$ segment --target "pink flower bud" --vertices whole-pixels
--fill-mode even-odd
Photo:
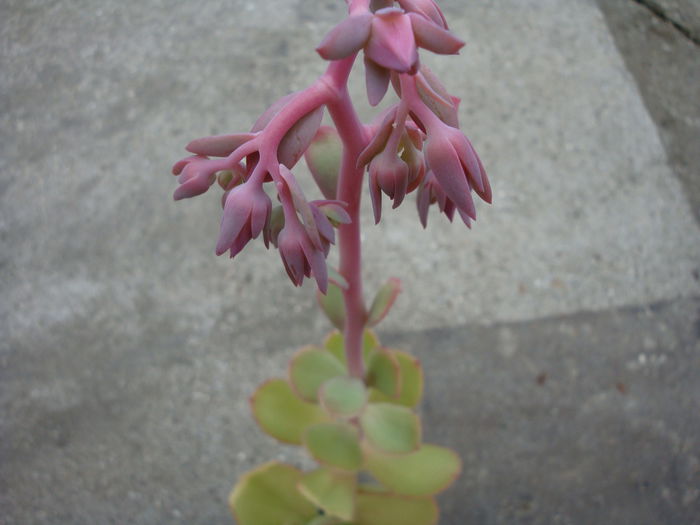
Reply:
[[[216,172],[220,169],[216,163],[205,157],[201,156],[196,156],[184,159],[176,164],[173,168],[173,173],[179,173],[178,178],[179,185],[173,195],[174,200],[180,200],[186,198],[190,198],[205,193],[216,180]]]
[[[216,254],[220,255],[228,250],[232,251],[232,258],[250,240],[258,237],[269,220],[271,209],[271,202],[260,185],[250,182],[232,189],[227,197],[222,218],[219,237],[216,248]]]
[[[375,223],[379,222],[381,218],[381,192],[385,193],[388,197],[394,201],[393,208],[399,207],[407,192],[409,177],[409,167],[396,153],[387,149],[375,157],[371,162],[369,166],[369,176],[370,194],[374,211]]]
[[[324,253],[313,246],[306,232],[300,224],[295,216],[285,216],[285,227],[280,232],[278,238],[278,248],[286,271],[295,286],[300,286],[303,282],[304,277],[314,277],[321,292],[326,294],[328,283],[328,273]]]

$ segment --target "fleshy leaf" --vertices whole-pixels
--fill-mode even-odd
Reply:
[[[357,480],[355,474],[342,473],[325,468],[321,468],[303,475],[297,485],[299,492],[310,501],[322,509],[328,514],[346,520],[352,520],[354,512]]]
[[[406,407],[385,403],[373,403],[366,407],[360,418],[362,428],[368,441],[372,446],[380,451],[391,454],[406,454],[417,450],[420,445],[421,433],[419,418],[410,410]]]
[[[302,473],[294,467],[276,462],[272,462],[264,465],[244,475],[235,486],[229,497],[229,505],[238,525],[278,525],[282,523],[292,525],[302,525],[306,523],[316,515],[316,508],[310,503],[297,491],[296,487],[301,477]]]
[[[317,300],[322,310],[334,326],[340,330],[343,330],[346,311],[342,291],[338,286],[330,282],[325,296],[319,292],[317,294]]]
[[[458,54],[459,50],[466,44],[462,41],[447,30],[418,14],[414,13],[408,13],[410,18],[417,45],[438,54]]]
[[[349,424],[339,423],[321,423],[309,427],[305,435],[305,445],[315,460],[324,465],[334,467],[348,471],[356,471],[362,466],[363,458],[359,443],[359,433],[356,427]]]
[[[398,361],[400,368],[401,385],[398,399],[394,402],[409,407],[416,407],[422,398],[423,391],[424,379],[422,366],[419,360],[407,353],[396,350],[389,350]]]
[[[355,518],[352,522],[356,525],[431,525],[437,524],[439,513],[437,505],[433,498],[416,498],[362,491],[357,494]]]
[[[381,349],[374,351],[367,364],[366,381],[368,385],[373,387],[391,398],[397,397],[400,391],[400,366],[398,361],[392,353],[385,349]]]
[[[256,136],[252,133],[241,133],[237,134],[210,136],[196,139],[187,144],[186,150],[199,155],[222,157],[226,157],[234,151],[240,146]]]
[[[326,339],[323,345],[345,365],[347,364],[344,347],[344,341],[343,336],[340,332],[334,331]],[[375,333],[371,330],[365,330],[363,338],[363,358],[366,363],[369,359],[374,351],[379,348],[379,341]]]
[[[344,376],[342,377],[336,377],[325,382],[319,391],[319,400],[324,409],[333,416],[343,418],[351,418],[360,414],[365,407],[367,402],[367,392],[363,382],[358,379]]]
[[[293,92],[282,97],[273,103],[256,121],[251,129],[251,133],[255,133],[264,129],[267,125],[279,112],[283,108],[299,93],[297,92]]]
[[[347,290],[349,288],[349,284],[345,278],[341,273],[331,266],[328,266],[328,276],[329,280],[333,282],[336,285],[343,290]]]
[[[303,117],[292,126],[280,142],[277,155],[280,163],[291,169],[298,161],[310,145],[320,126],[323,116],[323,106],[320,106]]]
[[[368,314],[368,326],[374,326],[384,319],[401,291],[401,282],[398,278],[392,277],[379,289],[373,301]]]
[[[337,184],[342,158],[342,144],[337,132],[334,128],[327,126],[321,126],[305,152],[305,160],[314,179],[319,188],[326,199],[335,199],[337,194]]]
[[[273,437],[283,442],[298,445],[302,443],[303,433],[309,426],[329,420],[324,412],[316,405],[305,402],[298,398],[287,381],[280,379],[272,379],[262,384],[251,398],[250,403],[255,418],[263,430]]]
[[[425,444],[416,452],[399,456],[385,455],[372,450],[367,451],[365,468],[380,482],[398,494],[417,496],[429,496],[442,491],[449,487],[458,476],[461,471],[461,460],[452,450],[434,445]]]
[[[457,128],[459,125],[457,107],[438,78],[427,68],[423,68],[420,73],[416,75],[416,86],[419,96],[426,106],[445,123],[450,126]]]
[[[290,382],[294,389],[303,400],[313,402],[318,401],[318,391],[322,384],[332,378],[345,375],[345,367],[337,358],[330,353],[322,349],[314,347],[305,347],[295,354],[289,364],[289,376]]]

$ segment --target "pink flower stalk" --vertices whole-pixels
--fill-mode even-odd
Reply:
[[[451,222],[456,211],[468,227],[477,216],[472,191],[489,203],[493,195],[483,165],[466,136],[458,128],[458,98],[452,96],[434,73],[420,64],[419,48],[442,54],[456,54],[465,43],[449,32],[445,18],[434,0],[347,0],[349,15],[328,33],[316,50],[330,63],[326,72],[307,89],[281,97],[255,121],[250,132],[206,137],[189,142],[187,149],[194,155],[177,162],[172,169],[180,184],[173,197],[177,200],[205,193],[218,177],[224,209],[215,253],[236,256],[251,240],[261,237],[266,246],[277,247],[288,277],[299,287],[305,277],[314,277],[321,292],[327,293],[330,271],[325,260],[337,240],[340,251],[340,266],[333,279],[341,284],[345,310],[344,334],[350,374],[363,377],[362,334],[368,320],[362,292],[360,237],[360,190],[366,169],[375,220],[380,221],[382,194],[393,201],[392,208],[398,207],[416,188],[419,221],[426,227],[429,207],[435,203]],[[347,92],[347,82],[358,53],[362,50],[365,67],[367,94],[371,105],[379,104],[392,84],[399,100],[370,125],[362,125]],[[308,202],[290,169],[304,156],[326,200]],[[320,126],[326,108],[336,129]],[[273,206],[274,193],[281,204]]]

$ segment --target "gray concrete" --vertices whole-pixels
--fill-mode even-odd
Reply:
[[[344,2],[272,1],[126,2],[9,0],[0,5],[0,410],[0,524],[230,523],[224,500],[237,476],[254,465],[275,457],[306,464],[299,452],[262,436],[248,415],[246,399],[262,379],[281,373],[294,348],[321,339],[328,326],[314,310],[312,287],[291,288],[276,254],[254,246],[233,264],[212,254],[219,217],[218,194],[176,204],[169,199],[176,182],[166,173],[190,137],[247,129],[266,104],[290,90],[302,88],[324,68],[311,49],[342,12]],[[674,26],[632,0],[509,0],[469,2],[441,1],[454,31],[470,43],[458,59],[427,59],[463,101],[461,119],[488,167],[494,185],[495,205],[479,207],[480,219],[471,233],[431,215],[427,233],[420,229],[412,201],[386,216],[379,228],[366,227],[367,280],[373,285],[391,274],[404,278],[406,291],[380,331],[387,341],[420,354],[429,370],[425,412],[428,438],[457,447],[467,463],[458,487],[443,496],[443,523],[691,523],[700,513],[700,423],[698,419],[700,248],[697,137],[698,48]],[[363,95],[357,78],[352,92]]]

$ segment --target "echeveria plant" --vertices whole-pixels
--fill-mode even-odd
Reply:
[[[263,382],[250,399],[253,413],[262,430],[283,443],[303,446],[319,466],[308,473],[275,461],[247,473],[235,486],[229,503],[239,525],[427,525],[437,523],[438,511],[434,496],[456,480],[462,463],[452,450],[422,442],[420,421],[415,411],[423,392],[423,371],[418,360],[401,351],[383,347],[370,329],[384,318],[401,290],[399,279],[388,279],[367,309],[363,295],[359,212],[365,170],[376,223],[381,219],[383,194],[399,207],[407,194],[415,191],[419,219],[425,228],[432,203],[452,221],[456,213],[469,228],[476,215],[471,191],[489,203],[492,193],[482,163],[458,125],[458,98],[450,95],[437,76],[419,62],[419,47],[439,54],[456,54],[464,43],[449,31],[445,18],[434,0],[347,0],[349,15],[329,32],[316,50],[329,64],[326,72],[306,89],[282,97],[260,116],[248,133],[206,137],[189,142],[186,149],[194,154],[173,165],[180,184],[174,195],[176,200],[205,193],[217,180],[223,191],[223,213],[216,252],[234,257],[252,240],[261,237],[266,247],[275,246],[291,281],[299,287],[306,276],[317,282],[319,305],[336,328],[321,345],[302,348],[290,359],[287,377]],[[399,100],[367,124],[360,122],[347,88],[347,80],[359,54],[363,57],[369,103],[376,107],[391,85]],[[303,155],[324,200],[307,200],[292,170]],[[338,238],[339,269],[328,267],[326,257]],[[334,127],[321,125],[327,109]]]

